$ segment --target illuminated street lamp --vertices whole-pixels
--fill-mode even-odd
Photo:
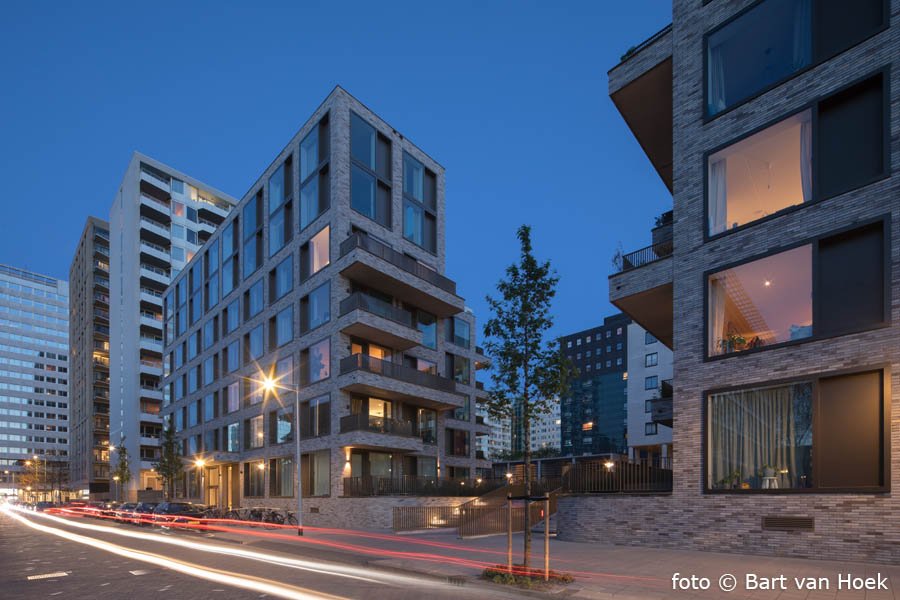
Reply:
[[[115,475],[114,474],[113,479],[115,483],[115,500],[118,501],[119,490],[118,483],[120,479],[119,475]]]
[[[200,499],[202,503],[204,499],[204,472],[203,467],[205,466],[206,462],[203,458],[197,458],[194,463],[198,470],[200,474]]]
[[[261,381],[262,386],[265,392],[270,393],[274,393],[280,389],[290,390],[294,392],[295,399],[294,422],[295,459],[296,465],[297,491],[297,512],[298,536],[303,536],[302,515],[302,469],[300,439],[300,406],[299,393],[300,389],[299,385],[292,383],[291,384],[281,383],[277,380],[265,374]],[[261,463],[259,468],[264,469],[265,465]]]

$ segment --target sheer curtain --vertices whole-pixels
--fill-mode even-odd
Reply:
[[[709,160],[708,205],[709,235],[720,233],[726,229],[727,209],[727,176],[726,159]]]
[[[807,112],[802,115],[800,138],[800,160],[802,195],[802,200],[804,203],[812,201],[812,130],[811,113]]]
[[[721,44],[715,45],[709,44],[707,54],[707,111],[710,116],[718,113],[726,107],[725,86],[725,70],[723,53]]]
[[[709,443],[710,487],[729,487],[746,482],[755,487],[760,487],[764,469],[771,468],[777,474],[787,471],[779,477],[787,487],[797,487],[802,473],[802,457],[797,448],[804,440],[804,432],[797,432],[798,416],[802,422],[805,418],[797,414],[797,408],[804,400],[795,393],[801,386],[780,387],[716,394],[709,397],[709,412],[710,434]]]
[[[710,278],[708,286],[709,295],[708,300],[708,354],[713,355],[722,353],[723,349],[719,346],[719,341],[724,335],[726,291],[725,283],[723,279]]]
[[[811,16],[811,0],[795,0],[793,59],[793,64],[794,70],[798,70],[809,64],[811,60],[812,45],[811,38],[812,27]]]

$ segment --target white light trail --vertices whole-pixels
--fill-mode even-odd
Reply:
[[[200,566],[152,553],[135,550],[93,538],[36,523],[8,509],[1,509],[13,518],[34,529],[72,541],[90,546],[127,558],[156,565],[188,575],[206,580],[293,600],[345,600],[340,597],[298,587],[281,584],[268,580]]]
[[[365,568],[294,558],[210,543],[192,541],[179,538],[74,521],[58,517],[45,513],[34,513],[35,516],[58,522],[66,526],[116,535],[141,540],[173,545],[194,550],[243,558],[310,572],[362,581],[375,584],[386,584],[404,587],[413,585],[420,587],[427,584],[443,587],[443,584],[422,579]]]

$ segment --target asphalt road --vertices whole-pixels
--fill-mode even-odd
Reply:
[[[169,532],[80,518],[71,519],[18,511],[0,512],[0,597],[23,599],[41,598],[141,600],[154,598],[179,599],[223,598],[240,600],[252,598],[373,598],[442,600],[467,596],[478,598],[521,598],[514,591],[485,585],[456,586],[422,577],[367,567],[349,557],[316,553],[307,556],[282,553],[265,548],[248,548],[211,539],[207,534],[191,532]]]

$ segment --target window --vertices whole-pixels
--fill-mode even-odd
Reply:
[[[301,352],[301,383],[306,384],[310,384],[330,377],[330,339],[326,338],[309,347]]]
[[[226,405],[228,413],[234,412],[240,409],[241,404],[240,391],[240,381],[231,383],[225,388],[226,392]]]
[[[645,400],[645,413],[650,413],[652,410],[652,401],[648,399],[649,400]]]
[[[645,367],[650,367],[657,366],[658,362],[658,353],[650,353],[645,355]]]
[[[212,318],[204,323],[202,331],[203,331],[203,346],[204,350],[208,350],[213,346],[217,339],[216,335],[217,331],[217,323],[216,319]]]
[[[222,259],[222,276],[221,285],[223,298],[228,294],[236,287],[240,280],[238,266],[237,245],[236,240],[238,228],[236,218],[223,227],[223,232],[220,238]]]
[[[415,309],[416,319],[416,328],[423,333],[422,345],[434,349],[436,348],[437,328],[436,324],[437,320],[435,316],[420,309]]]
[[[391,144],[388,138],[376,132],[374,128],[355,113],[351,113],[351,208],[386,227],[391,229]]]
[[[457,456],[468,457],[470,453],[469,442],[469,431],[446,428],[446,453],[451,456]]]
[[[647,345],[655,343],[658,341],[649,331],[645,331],[645,345]]]
[[[300,230],[304,229],[330,207],[330,185],[328,161],[329,157],[329,131],[328,118],[327,114],[304,139],[300,145]]]
[[[269,476],[270,488],[269,492],[271,497],[292,497],[294,494],[294,469],[293,460],[288,456],[269,460]]]
[[[292,206],[293,156],[288,156],[285,162],[269,177],[269,256],[273,255],[280,250],[291,237],[292,233]]]
[[[216,399],[214,394],[209,394],[204,397],[203,406],[203,412],[204,410],[203,418],[204,422],[208,422],[212,420],[216,417]]]
[[[447,340],[458,346],[466,348],[470,347],[470,324],[466,321],[458,317],[453,317],[447,320]]]
[[[262,415],[258,415],[249,419],[249,431],[248,448],[259,448],[264,446],[264,424]]]
[[[709,34],[706,39],[706,115],[713,116],[768,89],[809,66],[833,56],[872,35],[884,26],[884,0],[863,0],[849,4],[840,2],[815,2],[811,0],[767,0],[757,4]]]
[[[203,367],[203,384],[204,386],[212,384],[216,376],[216,371],[214,363],[214,358],[215,357],[211,356],[204,360]]]
[[[708,352],[710,356],[754,349],[816,336],[830,336],[879,326],[888,320],[885,311],[885,276],[883,223],[878,222],[856,229],[816,240],[806,245],[720,271],[709,276],[708,293]]]
[[[657,423],[653,422],[645,423],[645,435],[655,435],[658,433],[657,428]]]
[[[226,347],[224,351],[225,355],[226,371],[230,373],[236,370],[240,365],[240,346],[237,340],[235,340]]]
[[[330,281],[311,291],[310,294],[301,299],[300,303],[301,317],[300,329],[301,333],[305,333],[314,329],[330,320]]]
[[[331,416],[330,403],[330,396],[326,394],[301,403],[300,407],[301,427],[301,434],[303,438],[317,437],[322,436],[329,435],[331,430],[330,423]]]
[[[328,496],[330,493],[330,451],[325,450],[301,455],[303,479],[302,484],[302,492],[304,497],[315,497]]]
[[[471,379],[470,372],[470,362],[466,357],[455,355],[450,353],[446,353],[446,368],[447,376],[460,383],[469,384]]]
[[[270,412],[270,425],[269,430],[270,434],[270,444],[281,444],[292,440],[293,424],[294,417],[293,412],[287,409]]]
[[[264,306],[263,289],[263,281],[261,278],[251,286],[244,294],[245,320],[249,320],[261,312]]]
[[[300,274],[301,280],[305,280],[322,269],[330,264],[330,226],[326,226],[312,237],[308,242],[301,247],[300,254]]]
[[[244,462],[244,497],[263,497],[265,492],[264,486],[265,474],[265,462]]]
[[[645,390],[654,390],[658,388],[658,376],[651,376],[645,377]]]
[[[240,423],[232,423],[226,426],[226,452],[240,452]]]
[[[242,274],[245,279],[254,273],[262,263],[262,190],[259,190],[248,202],[244,207],[242,212],[243,226],[243,267]]]
[[[270,304],[281,298],[291,290],[293,286],[292,276],[293,266],[292,255],[289,255],[271,271],[269,276],[270,290],[269,294],[270,298]]]
[[[263,326],[261,323],[245,335],[245,362],[257,360],[263,356],[264,352],[264,335]]]
[[[434,173],[427,169],[417,160],[405,152],[403,157],[404,173],[403,187],[404,207],[404,217],[403,232],[405,238],[433,253],[436,253],[436,177]]]
[[[270,319],[270,332],[269,336],[271,349],[279,348],[293,339],[293,306],[288,306]]]
[[[225,324],[225,334],[231,333],[233,331],[240,325],[240,304],[239,299],[235,299],[226,307]]]
[[[713,490],[789,490],[810,489],[822,491],[839,490],[879,491],[886,483],[884,467],[885,429],[884,373],[879,371],[837,376],[822,376],[789,384],[709,394],[707,398],[707,488]]]

